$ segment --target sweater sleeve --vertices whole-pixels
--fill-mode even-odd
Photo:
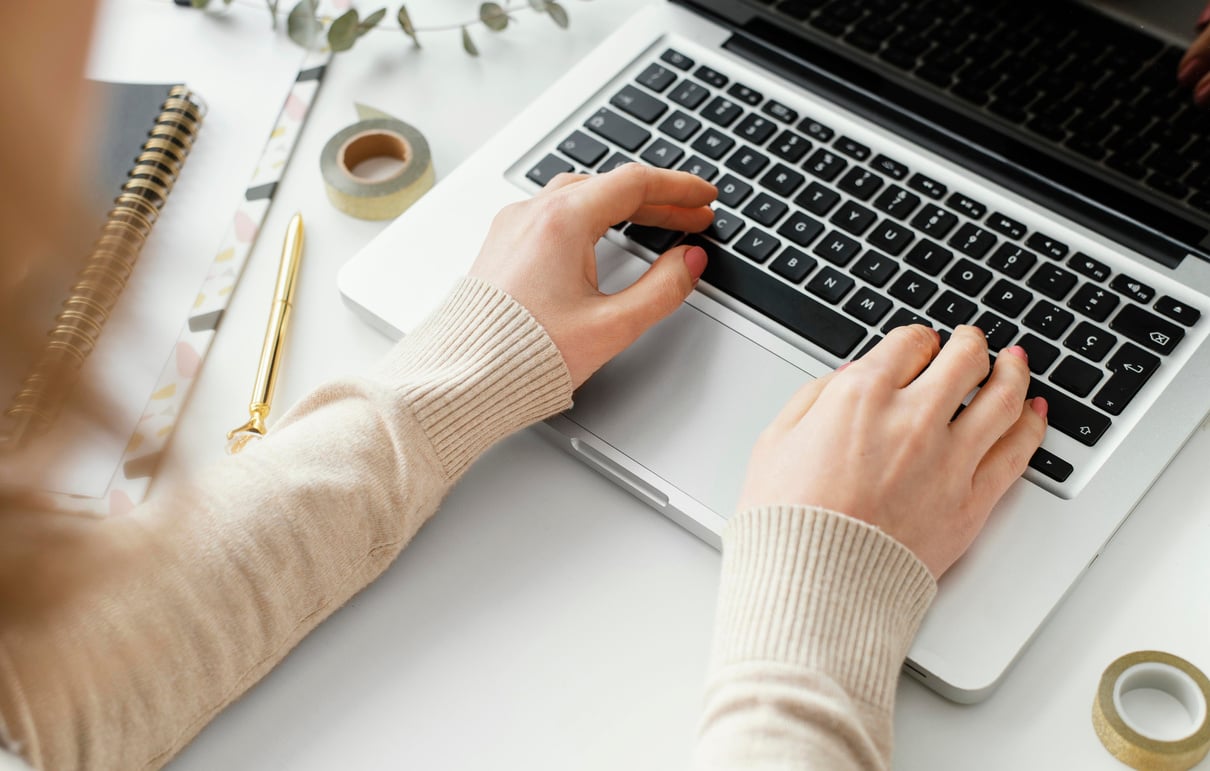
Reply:
[[[894,694],[900,669],[921,620],[937,589],[930,572],[910,551],[877,528],[833,511],[808,507],[766,507],[743,511],[729,523],[723,537],[723,564],[714,645],[695,760],[697,770],[754,769],[884,769],[890,767]]]
[[[213,716],[263,676],[314,627],[384,570],[436,509],[449,487],[473,460],[499,437],[570,406],[571,384],[563,359],[541,326],[513,299],[483,282],[463,280],[441,309],[366,377],[339,381],[317,389],[289,412],[267,438],[175,489],[163,490],[129,515],[102,519],[0,509],[0,743],[41,769],[135,769],[160,767],[184,746]]]

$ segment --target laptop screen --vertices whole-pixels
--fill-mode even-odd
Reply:
[[[1210,259],[1210,114],[1194,105],[1190,92],[1177,87],[1177,68],[1185,49],[1153,26],[1112,14],[1104,8],[1066,2],[984,2],[972,0],[687,0],[688,4],[740,32],[726,46],[875,119],[903,129],[906,134],[1011,186],[1026,185],[1035,197],[1039,189],[1065,213],[1111,231],[1111,235],[1172,267],[1188,253]],[[1191,30],[1196,9],[1186,22]]]

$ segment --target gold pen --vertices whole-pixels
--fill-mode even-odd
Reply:
[[[249,410],[251,420],[227,433],[227,451],[231,454],[239,453],[253,438],[258,439],[266,433],[266,419],[270,410],[291,312],[304,240],[302,215],[296,212],[289,222],[282,250],[270,314],[260,357]]]

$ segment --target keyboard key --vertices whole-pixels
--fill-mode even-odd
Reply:
[[[884,180],[872,172],[860,167],[853,167],[845,174],[837,184],[840,189],[863,201],[868,200],[883,186]]]
[[[906,228],[890,220],[883,219],[869,236],[867,240],[870,245],[880,249],[892,255],[897,256],[908,246],[915,237],[914,233]]]
[[[1077,280],[1075,275],[1057,266],[1044,264],[1035,271],[1028,281],[1028,286],[1055,300],[1061,300],[1075,285]]]
[[[662,138],[657,138],[640,156],[641,160],[659,168],[668,169],[675,165],[684,156],[684,150]]]
[[[709,182],[713,180],[718,172],[717,167],[696,155],[691,157],[687,162],[681,166],[679,170],[691,173]]]
[[[796,163],[811,149],[812,145],[810,141],[800,135],[788,130],[783,130],[768,148],[773,154],[791,163]]]
[[[1031,334],[1027,333],[1016,343],[1027,351],[1030,370],[1036,374],[1041,374],[1049,368],[1058,357],[1060,353],[1058,348]]]
[[[884,155],[879,154],[870,163],[871,167],[880,172],[897,180],[904,180],[910,172],[907,166]]]
[[[557,147],[564,154],[586,167],[593,167],[608,151],[607,146],[584,133],[576,130]]]
[[[733,101],[720,97],[715,97],[700,113],[703,117],[723,127],[730,126],[743,112],[742,108]]]
[[[850,201],[843,204],[830,219],[830,221],[853,235],[860,235],[872,225],[877,217],[875,213],[857,203]]]
[[[627,163],[631,163],[635,162],[633,159],[621,153],[615,152],[597,169],[598,173],[607,173]]]
[[[1040,232],[1035,232],[1029,236],[1025,244],[1030,248],[1056,260],[1061,260],[1066,256],[1069,251],[1069,247],[1065,244],[1054,239]]]
[[[1143,304],[1149,304],[1155,294],[1155,289],[1125,274],[1117,274],[1109,286],[1114,290]]]
[[[852,278],[830,267],[825,266],[807,283],[806,289],[810,292],[833,304],[838,303],[851,290],[855,283]]]
[[[1111,359],[1107,367],[1111,374],[1110,378],[1092,400],[1094,405],[1113,415],[1119,415],[1158,368],[1160,361],[1157,357],[1129,343],[1125,343]]]
[[[789,198],[806,180],[803,175],[783,164],[777,164],[761,178],[760,183],[776,195]]]
[[[761,107],[762,111],[780,121],[787,123],[793,123],[798,117],[797,112],[782,104],[773,100],[770,100]]]
[[[1023,319],[1024,325],[1044,335],[1051,340],[1057,340],[1061,335],[1074,321],[1074,315],[1044,300],[1038,302]]]
[[[1038,260],[1035,254],[1014,244],[1005,242],[1000,245],[988,260],[988,264],[995,269],[1014,279],[1021,279]]]
[[[650,226],[632,224],[625,231],[625,235],[635,242],[658,254],[667,250],[677,243],[684,234],[680,231],[676,231]]]
[[[1019,328],[1014,324],[990,312],[985,312],[973,323],[985,333],[989,350],[994,351],[999,351],[1007,347],[1016,336]]]
[[[908,186],[915,190],[924,194],[936,200],[943,198],[947,192],[946,186],[932,179],[921,174],[917,173],[912,176],[908,182]]]
[[[753,189],[751,185],[731,175],[725,175],[719,182],[717,186],[718,192],[717,202],[730,207],[737,207],[751,194]]]
[[[800,212],[794,212],[778,230],[778,233],[788,238],[795,243],[805,247],[815,240],[824,229],[823,224]]]
[[[922,239],[910,250],[905,260],[910,265],[919,269],[932,276],[937,276],[953,258],[952,252],[926,239]]]
[[[680,111],[676,111],[662,122],[657,129],[678,141],[686,141],[702,126],[701,122],[694,118]]]
[[[896,261],[874,250],[867,250],[860,260],[852,268],[853,274],[880,288],[897,272],[898,268]]]
[[[724,163],[727,167],[749,178],[753,178],[769,164],[769,158],[761,153],[748,147],[741,147]]]
[[[970,297],[976,297],[991,279],[992,275],[989,270],[967,259],[962,259],[947,272],[943,280],[947,284]]]
[[[842,158],[821,147],[811,156],[805,164],[807,170],[824,181],[831,181],[848,165]]]
[[[1093,284],[1084,283],[1068,302],[1068,306],[1096,321],[1104,321],[1119,303],[1120,299],[1117,295]]]
[[[798,129],[817,141],[822,142],[828,142],[834,135],[834,131],[830,128],[820,123],[809,117],[805,117],[798,125]]]
[[[694,61],[688,57],[673,49],[668,49],[661,55],[660,59],[685,72],[693,66]]]
[[[785,214],[789,207],[784,202],[765,193],[760,193],[744,208],[743,213],[763,225],[772,226]]]
[[[744,139],[758,145],[762,144],[776,131],[777,126],[769,120],[749,112],[736,127],[735,132]]]
[[[780,242],[772,236],[757,228],[750,228],[735,244],[736,251],[758,263],[764,263],[780,246]]]
[[[997,281],[983,298],[984,303],[993,309],[1005,314],[1010,317],[1016,317],[1033,299],[1033,295],[1022,288],[1002,279]]]
[[[880,330],[884,333],[888,333],[897,327],[918,324],[933,327],[932,322],[922,316],[916,314],[905,308],[900,308],[894,312]]]
[[[736,236],[744,226],[745,222],[737,216],[724,210],[716,209],[713,222],[703,233],[725,244]]]
[[[911,223],[913,227],[937,239],[944,239],[958,223],[957,217],[953,214],[933,205],[924,207],[913,219]]]
[[[892,185],[881,193],[874,201],[874,207],[900,220],[905,219],[920,205],[921,199],[916,195],[896,185]]]
[[[669,99],[690,110],[695,110],[710,94],[709,90],[697,83],[686,79],[681,81],[668,95]]]
[[[537,184],[544,187],[553,177],[560,173],[570,172],[575,169],[570,163],[552,154],[548,154],[526,173],[526,177]]]
[[[903,301],[914,308],[920,309],[937,290],[937,284],[913,271],[909,270],[901,274],[888,291],[892,296]]]
[[[1196,323],[1200,318],[1200,311],[1165,294],[1157,300],[1154,307],[1156,311],[1186,326],[1190,326]]]
[[[708,253],[707,266],[702,278],[709,284],[743,302],[833,355],[842,358],[847,357],[867,335],[865,327],[793,288],[772,280],[761,270],[706,239],[697,240]]]
[[[812,182],[794,199],[794,203],[815,214],[822,216],[827,214],[839,200],[839,195],[833,191],[816,182]]]
[[[844,306],[844,310],[865,323],[872,326],[878,323],[893,308],[893,303],[888,299],[866,287],[862,287]]]
[[[949,244],[966,254],[978,259],[986,255],[997,242],[996,237],[988,231],[969,222],[963,224],[949,241]]]
[[[954,193],[946,200],[946,205],[955,210],[964,214],[974,220],[980,220],[986,213],[986,207],[982,204],[960,193]]]
[[[1029,462],[1029,466],[1046,476],[1060,483],[1066,481],[1070,476],[1073,470],[1072,465],[1061,458],[1045,449],[1040,447],[1035,452]]]
[[[713,128],[709,128],[693,142],[692,149],[701,153],[711,160],[719,160],[734,146],[735,140]]]
[[[676,75],[670,70],[658,64],[652,63],[641,72],[636,78],[637,82],[656,92],[662,92],[670,86],[676,79]]]
[[[831,231],[814,247],[813,252],[835,264],[842,266],[847,265],[857,254],[860,250],[860,243],[836,231]]]
[[[606,108],[601,108],[598,112],[588,119],[585,124],[589,130],[629,151],[634,151],[650,139],[651,134],[646,130]]]
[[[737,82],[732,84],[727,93],[738,100],[753,106],[759,105],[763,100],[763,94],[743,84]]]
[[[801,283],[817,264],[813,258],[792,247],[787,247],[770,266],[773,272],[796,284]]]
[[[993,212],[986,222],[987,226],[993,230],[1016,240],[1024,238],[1026,231],[1025,225],[999,212]]]
[[[1049,427],[1057,430],[1075,439],[1086,446],[1093,446],[1101,438],[1111,425],[1109,418],[1035,378],[1032,377],[1026,398],[1042,397],[1046,399],[1048,406],[1047,422]]]
[[[1087,322],[1081,321],[1064,341],[1064,346],[1095,362],[1101,361],[1117,342],[1117,338],[1108,332]]]
[[[702,65],[693,73],[695,77],[711,86],[718,88],[724,87],[728,81],[727,77],[709,67]]]
[[[1183,329],[1135,305],[1127,303],[1110,323],[1110,328],[1121,333],[1126,337],[1150,349],[1163,354],[1170,354],[1185,334]]]
[[[928,315],[945,326],[952,327],[967,323],[976,313],[977,307],[974,303],[947,289],[938,298],[928,310]]]
[[[1095,280],[1101,282],[1107,281],[1111,273],[1108,266],[1081,252],[1077,252],[1068,263],[1075,271]]]
[[[871,153],[870,148],[846,136],[841,136],[835,141],[834,146],[841,153],[859,161],[865,161],[870,157]]]

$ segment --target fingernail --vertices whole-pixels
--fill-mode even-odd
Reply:
[[[850,361],[842,364],[834,371],[838,373],[844,370],[851,366],[854,362]]]
[[[1042,418],[1046,418],[1048,411],[1048,404],[1044,397],[1034,397],[1031,401],[1031,409]]]
[[[684,257],[685,264],[690,274],[695,280],[700,278],[706,267],[707,261],[707,255],[704,249],[698,246],[694,246],[685,252]]]
[[[1204,67],[1204,61],[1199,57],[1193,57],[1184,63],[1180,68],[1178,72],[1178,81],[1181,86],[1188,87],[1193,86]]]
[[[1210,78],[1204,78],[1198,85],[1194,93],[1194,100],[1199,106],[1204,107],[1210,105]]]
[[[1203,10],[1196,23],[1196,27],[1199,31],[1210,24],[1210,4],[1208,4],[1206,8]]]
[[[1024,361],[1028,362],[1028,355],[1025,349],[1018,345],[1014,345],[1004,350],[1004,353],[1012,354],[1020,358]]]

